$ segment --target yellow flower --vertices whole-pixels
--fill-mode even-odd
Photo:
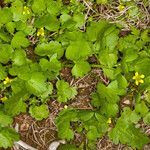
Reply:
[[[39,35],[44,36],[44,28],[40,28],[39,30],[38,28],[37,36],[41,36]]]
[[[118,6],[118,10],[121,11],[125,8],[125,6],[121,4]]]
[[[3,82],[5,84],[11,83],[13,81],[7,77]]]
[[[5,96],[1,98],[0,99],[2,102],[3,102],[7,100],[7,97]]]
[[[142,73],[142,75],[137,74],[139,73],[137,72],[136,71],[135,76],[134,75],[132,79],[136,80],[135,81],[135,84],[138,85],[140,84],[138,83],[144,83],[143,78],[145,77]]]
[[[30,13],[30,9],[26,6],[24,6],[23,9],[23,15],[31,14]]]
[[[69,107],[66,105],[65,104],[64,109],[67,109]]]
[[[107,123],[110,124],[112,123],[111,118],[108,118]]]

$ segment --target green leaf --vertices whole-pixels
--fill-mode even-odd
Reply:
[[[107,131],[109,126],[107,122],[108,119],[101,115],[101,114],[97,112],[93,114],[96,114],[93,116],[88,120],[84,122],[83,121],[83,125],[86,131],[87,131],[88,145],[88,146],[90,149],[95,148],[95,144],[98,138],[104,137],[103,136],[106,132]]]
[[[41,120],[47,118],[49,115],[49,110],[47,105],[43,104],[39,106],[30,106],[29,112],[31,115],[33,117],[37,120]]]
[[[74,138],[74,134],[72,130],[68,128],[67,128],[63,130],[59,130],[58,135],[58,137],[62,138],[60,139],[65,139],[69,141],[70,140]]]
[[[45,75],[49,80],[52,80],[59,75],[59,71],[61,70],[61,64],[57,59],[57,55],[53,55],[50,59],[50,61],[49,61],[46,59],[40,59],[40,63],[39,63],[41,67],[41,68]]]
[[[15,50],[14,54],[13,52],[12,62],[13,60],[13,65],[21,66],[25,64],[26,62],[26,54],[24,50]]]
[[[9,116],[5,114],[3,113],[5,112],[0,111],[0,126],[6,126],[10,125],[13,121],[13,119]]]
[[[91,53],[91,49],[87,41],[83,40],[79,41],[76,41],[71,43],[68,47],[66,51],[66,55],[65,53],[67,59],[74,61],[79,61],[87,59],[87,58]]]
[[[123,51],[124,55],[124,61],[127,62],[131,62],[135,60],[138,56],[138,51],[135,49],[129,49],[131,48],[127,49]]]
[[[144,101],[140,102],[142,103],[137,103],[135,106],[135,111],[141,115],[141,116],[145,116],[148,112],[149,110]]]
[[[25,48],[29,46],[30,44],[29,40],[25,37],[26,35],[22,32],[20,31],[16,33],[13,38],[11,42],[12,47],[14,48],[18,48],[18,49],[22,47]]]
[[[109,51],[109,53],[115,52],[117,50],[115,49],[118,43],[119,37],[119,30],[115,27],[117,26],[112,25],[114,26],[109,26],[111,27],[107,28],[103,35],[101,43],[100,43],[102,47],[102,50],[108,49]]]
[[[101,21],[97,22],[91,22],[89,27],[87,29],[87,33],[86,31],[87,37],[88,40],[93,42],[97,40],[99,36],[99,34],[102,35],[106,29],[107,28],[110,26],[108,22],[104,21]]]
[[[101,83],[99,83],[97,87],[97,92],[92,95],[92,105],[94,105],[96,107],[100,107],[100,111],[101,113],[106,115],[107,117],[114,116],[116,115],[119,110],[118,111],[118,107],[117,102],[119,101],[119,97],[117,92],[110,86],[111,87],[107,86],[107,87]],[[113,96],[113,100],[112,98]]]
[[[46,6],[45,2],[47,1],[39,0],[33,0],[32,8],[33,12],[39,14],[45,10],[46,10]]]
[[[72,69],[72,74],[76,77],[82,77],[86,74],[91,70],[90,64],[88,62],[84,61],[80,61],[76,63]]]
[[[0,63],[0,71],[1,69],[0,74],[0,80],[4,80],[7,76],[6,70],[5,67],[3,67]]]
[[[87,136],[88,140],[93,140],[98,139],[96,138],[100,135],[99,134],[96,127],[94,126],[90,126],[88,132],[87,131]]]
[[[1,49],[0,50],[0,62],[4,64],[8,63],[12,56],[13,50],[11,46],[12,45],[4,44],[0,44]]]
[[[24,94],[22,90],[20,95],[20,93],[18,94],[16,94],[10,98],[6,101],[4,106],[5,108],[6,113],[9,115],[13,116],[17,115],[22,112],[26,112],[26,107],[27,107],[25,102],[23,100]]]
[[[55,1],[51,0],[53,1],[48,1],[47,5],[47,9],[48,13],[52,14],[50,15],[55,15],[55,16],[59,15],[62,8],[62,6],[61,2]]]
[[[102,65],[107,65],[108,67],[112,67],[116,64],[118,59],[117,54],[113,53],[108,53],[106,50],[105,52],[101,52],[99,55],[99,60]]]
[[[15,24],[14,22],[9,22],[6,24],[6,28],[9,33],[13,34],[15,30],[16,25]]]
[[[19,136],[18,133],[16,133],[14,129],[7,127],[2,127],[4,128],[0,128],[0,145],[1,149],[2,147],[6,149],[9,147],[12,147],[14,143],[14,142],[19,140]]]
[[[0,13],[1,19],[0,20],[0,24],[5,24],[11,21],[12,21],[12,16],[13,18],[12,14],[11,9],[6,7],[4,8],[0,8]]]
[[[112,81],[109,85],[108,87],[116,91],[117,94],[118,92],[118,95],[125,95],[127,91],[127,87],[128,85],[127,81],[124,76],[123,76],[120,74],[119,73],[116,77],[116,80]]]
[[[120,143],[119,142],[119,141],[123,144],[127,144],[133,147],[133,148],[142,149],[142,148],[145,144],[149,143],[149,138],[143,133],[142,133],[140,129],[134,127],[136,126],[132,123],[134,121],[129,117],[131,112],[133,112],[128,108],[126,108],[119,119],[118,120],[115,127],[109,132],[109,138],[116,144]]]
[[[95,112],[85,110],[81,110],[80,112],[79,110],[78,117],[79,117],[81,121],[87,121],[93,117],[94,113]]]
[[[28,92],[25,86],[23,85],[25,85],[25,81],[18,78],[14,80],[11,84],[11,88],[14,94],[16,94],[22,91],[26,92],[27,93]]]
[[[148,112],[144,117],[143,119],[144,123],[149,125],[150,123],[150,112]]]
[[[6,42],[10,42],[11,40],[11,35],[6,32],[5,31],[0,29],[0,39],[1,39]]]
[[[21,20],[23,15],[23,2],[20,0],[16,0],[11,4],[11,8],[13,13],[13,19],[15,22]]]
[[[146,76],[149,76],[150,74],[150,68],[149,70],[150,63],[150,59],[148,58],[140,58],[142,59],[138,59],[138,61],[134,64],[135,68],[135,71],[143,74]]]
[[[70,128],[70,122],[73,121],[77,121],[77,111],[70,109],[64,109],[66,110],[62,110],[58,115],[56,119],[56,125],[58,129],[58,137],[62,139],[65,139],[69,141],[69,140],[73,139],[74,135],[74,133]]]
[[[115,90],[112,88],[108,86],[107,87],[103,84],[99,83],[97,87],[97,91],[100,97],[107,100],[107,101],[111,103],[115,103],[119,101],[119,97]],[[112,98],[113,96],[113,100]]]
[[[58,96],[57,100],[60,102],[67,102],[69,100],[74,98],[77,94],[76,88],[74,87],[69,86],[69,83],[64,81],[65,80],[58,80],[56,84],[57,90],[57,96]]]
[[[29,93],[33,94],[37,96],[40,96],[47,91],[47,85],[45,81],[46,80],[44,75],[42,74],[44,73],[38,72],[34,72],[29,76],[31,76],[30,80],[27,81],[26,86],[27,89]]]
[[[56,53],[58,58],[61,58],[63,56],[64,52],[64,51],[60,43],[56,41],[52,41],[49,43],[43,43],[36,46],[38,47],[36,47],[34,52],[36,52],[34,53],[40,56],[47,56],[51,57],[52,55]]]
[[[74,14],[73,19],[76,23],[76,28],[80,28],[84,25],[85,21],[85,15],[81,13],[79,14]]]
[[[45,15],[36,19],[35,22],[35,26],[38,28],[44,27],[48,30],[51,31],[57,31],[59,28],[60,24],[58,20],[55,16],[48,14],[49,15]]]

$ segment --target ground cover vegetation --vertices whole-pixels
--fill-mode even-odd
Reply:
[[[0,16],[0,147],[5,149],[13,147],[15,141],[20,139],[24,140],[24,136],[21,132],[16,130],[17,119],[28,115],[30,119],[22,128],[27,128],[26,133],[31,126],[30,121],[46,124],[45,120],[52,120],[53,125],[48,124],[48,128],[53,126],[55,131],[53,140],[60,139],[66,140],[66,144],[60,145],[59,150],[90,150],[103,149],[98,147],[98,140],[105,138],[116,145],[121,144],[131,149],[143,149],[150,141],[149,137],[150,114],[150,44],[149,13],[150,6],[148,0],[139,1],[125,0],[116,1],[110,0],[85,1],[67,0],[7,0],[1,1]],[[46,143],[41,145],[40,149],[46,149],[52,140],[50,140]]]

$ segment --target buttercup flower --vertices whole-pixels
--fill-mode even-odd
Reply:
[[[5,84],[11,83],[13,81],[11,79],[7,77],[3,82]]]
[[[66,105],[63,107],[66,109],[69,107]]]
[[[134,78],[131,78],[135,80],[135,84],[138,85],[140,84],[138,83],[144,83],[143,79],[145,76],[143,74],[139,75],[137,71],[135,74],[136,75],[132,77]]]
[[[37,35],[37,36],[41,36],[39,35],[44,36],[44,28],[40,28],[39,30],[38,28]]]
[[[110,124],[111,124],[112,120],[111,122],[111,118],[108,118],[107,123]]]
[[[30,14],[30,11],[28,7],[26,6],[24,6],[23,9],[23,15]]]
[[[125,8],[125,6],[121,4],[118,6],[118,10],[121,11]]]

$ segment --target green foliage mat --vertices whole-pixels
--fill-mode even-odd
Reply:
[[[55,121],[58,131],[58,138],[65,139],[69,142],[74,139],[74,135],[76,132],[80,134],[85,133],[87,141],[86,145],[74,145],[70,144],[64,145],[60,149],[64,150],[88,149],[95,149],[95,144],[97,140],[105,135],[116,144],[120,143],[129,145],[134,148],[141,149],[150,142],[149,137],[136,125],[140,122],[149,125],[150,121],[150,44],[149,29],[142,30],[132,27],[130,33],[120,37],[122,28],[121,24],[112,24],[104,20],[96,21],[91,17],[86,17],[86,8],[82,3],[72,0],[68,3],[60,0],[30,0],[26,1],[20,0],[5,0],[5,7],[0,9],[0,102],[0,147],[6,148],[11,147],[15,141],[19,140],[19,136],[14,129],[10,128],[14,117],[22,112],[29,112],[32,117],[39,121],[49,116],[49,108],[47,104],[51,97],[55,97],[59,103],[67,104],[68,101],[74,99],[78,93],[77,88],[70,85],[60,77],[60,70],[67,66],[71,67],[72,74],[76,79],[87,75],[93,67],[97,67],[101,69],[110,82],[107,85],[101,81],[97,84],[97,90],[91,96],[91,104],[94,108],[90,110],[79,110],[68,107],[63,109],[58,115]],[[121,99],[126,96],[131,96],[130,102],[134,105],[122,108],[120,104]],[[90,64],[88,58],[92,56],[97,57],[98,64]],[[31,55],[27,54],[30,49]],[[102,1],[98,0],[99,4]]]

